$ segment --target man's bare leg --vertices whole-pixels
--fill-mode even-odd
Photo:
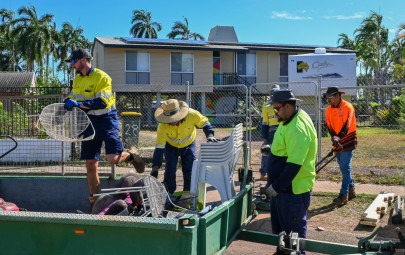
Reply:
[[[107,160],[109,164],[114,165],[112,164],[117,164],[121,162],[128,160],[126,159],[131,155],[127,152],[125,151],[118,155],[114,154],[110,154],[106,155]]]
[[[95,202],[96,198],[92,196],[94,195],[92,194],[96,194],[99,192],[99,188],[100,182],[98,174],[98,161],[96,160],[86,160],[87,178],[88,185],[90,196],[89,195],[89,200],[91,205]]]

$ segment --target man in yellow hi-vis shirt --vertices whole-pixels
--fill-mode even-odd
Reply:
[[[278,84],[273,84],[270,93],[270,100],[264,103],[263,106],[261,116],[261,134],[263,141],[262,148],[261,146],[262,154],[260,173],[261,175],[260,180],[267,181],[267,172],[271,169],[268,169],[268,162],[269,158],[268,156],[271,145],[273,141],[274,135],[277,129],[279,123],[276,115],[274,112],[272,104],[272,99],[275,91],[278,91],[280,88]]]
[[[112,91],[112,80],[106,73],[101,70],[94,67],[91,63],[92,56],[87,50],[79,48],[73,51],[71,56],[64,61],[70,63],[77,73],[73,83],[73,87],[71,92],[64,102],[66,110],[72,110],[75,106],[86,112],[94,127],[95,131],[95,135],[94,139],[81,142],[81,159],[86,160],[87,178],[90,195],[89,199],[91,207],[97,198],[92,195],[98,193],[100,182],[98,174],[98,162],[100,158],[103,141],[105,145],[106,157],[110,164],[117,164],[124,161],[129,162],[133,164],[137,172],[143,172],[145,167],[142,158],[134,151],[127,152],[123,151],[123,144],[119,136],[120,131],[115,104],[115,98]],[[91,132],[90,127],[82,133],[85,138]]]
[[[157,131],[157,136],[156,145],[153,156],[152,169],[151,175],[157,177],[159,168],[161,167],[164,153],[166,164],[164,179],[164,183],[169,193],[172,194],[176,191],[176,169],[179,157],[180,155],[184,182],[183,191],[190,191],[192,165],[196,157],[196,147],[195,140],[197,132],[195,127],[202,128],[207,138],[207,142],[216,142],[214,135],[214,129],[206,117],[199,112],[190,108],[185,102],[174,99],[167,99],[155,112],[155,118],[159,123]]]

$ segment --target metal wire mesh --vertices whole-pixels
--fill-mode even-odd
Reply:
[[[163,217],[163,212],[165,209],[166,202],[168,201],[168,194],[165,188],[161,182],[157,179],[152,176],[145,176],[140,180],[143,182],[143,186],[139,187],[130,187],[120,188],[104,189],[100,190],[104,193],[94,195],[96,196],[109,195],[128,193],[139,193],[139,196],[142,200],[141,206],[143,207],[143,211],[139,216],[143,217],[150,216],[158,218]]]
[[[95,132],[90,120],[87,115],[84,111],[78,108],[74,108],[70,111],[66,110],[63,103],[56,103],[47,106],[43,109],[39,117],[39,121],[49,136],[57,140],[61,141],[72,142],[90,140],[94,138]],[[86,137],[83,136],[83,132],[90,126],[93,131],[91,135]]]

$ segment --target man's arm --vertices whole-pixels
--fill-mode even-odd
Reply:
[[[297,164],[291,163],[287,163],[279,178],[272,184],[274,190],[278,193],[286,189],[291,185],[293,180],[298,173],[301,167],[302,166]]]

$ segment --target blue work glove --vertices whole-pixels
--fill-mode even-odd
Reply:
[[[271,184],[266,190],[266,193],[268,197],[269,198],[277,196],[278,194],[274,189]]]
[[[80,102],[78,102],[74,100],[67,98],[69,99],[67,99],[64,101],[65,105],[65,109],[69,111],[70,111],[74,108],[72,107],[79,107],[83,104]]]

